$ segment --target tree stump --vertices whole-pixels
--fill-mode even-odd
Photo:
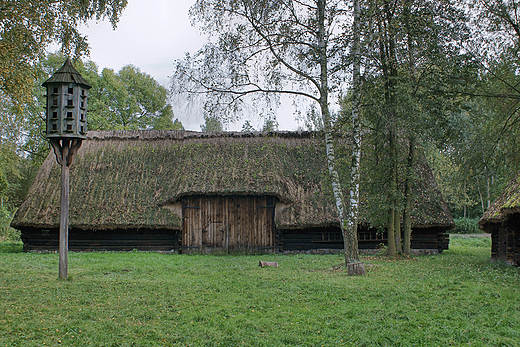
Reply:
[[[278,262],[259,261],[259,267],[277,267],[279,266]]]
[[[363,262],[356,262],[354,263],[348,263],[347,266],[347,272],[349,276],[355,276],[353,275],[359,276],[364,275],[366,271],[365,270],[365,263]]]

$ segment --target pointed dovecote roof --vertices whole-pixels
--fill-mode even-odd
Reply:
[[[41,86],[47,87],[48,84],[53,83],[75,83],[83,86],[84,88],[89,89],[92,87],[81,75],[73,66],[69,58],[68,57],[63,66],[57,71],[47,80]]]

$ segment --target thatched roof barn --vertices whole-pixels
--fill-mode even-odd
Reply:
[[[226,252],[233,251],[262,252],[332,248],[342,248],[342,239],[328,179],[324,143],[319,134],[308,132],[245,133],[206,133],[171,131],[107,131],[90,132],[79,151],[70,170],[70,225],[69,248],[73,250],[105,249],[110,250],[137,249],[194,251],[199,252]],[[57,232],[59,225],[60,171],[51,152],[41,167],[25,201],[16,213],[12,226],[21,230],[26,250],[57,248]],[[441,251],[448,246],[444,232],[453,226],[453,221],[425,163],[417,165],[413,219],[412,248]],[[377,225],[373,225],[361,205],[360,248],[372,248],[385,241],[384,234],[377,233]]]
[[[508,264],[518,266],[520,265],[520,173],[508,185],[504,191],[490,207],[479,221],[481,229],[492,235],[492,242],[491,261],[502,261]]]

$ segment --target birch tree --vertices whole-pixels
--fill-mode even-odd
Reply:
[[[361,123],[360,119],[362,86],[361,75],[361,35],[360,0],[354,0],[353,38],[352,51],[353,62],[352,85],[352,109],[351,113],[353,146],[352,147],[350,170],[350,185],[349,189],[350,193],[349,208],[349,212],[347,224],[350,227],[349,234],[357,234],[358,225],[359,203],[360,177],[361,149]]]
[[[347,57],[350,10],[342,0],[306,0],[302,1],[282,0],[198,0],[191,10],[192,19],[201,24],[203,30],[211,36],[211,41],[196,54],[178,62],[172,81],[172,94],[185,94],[192,101],[203,96],[203,108],[206,113],[217,114],[225,121],[233,120],[250,105],[255,104],[255,110],[259,110],[262,101],[268,116],[270,111],[277,103],[281,95],[288,95],[309,100],[319,108],[325,135],[327,161],[337,213],[345,242],[345,260],[347,265],[359,263],[357,231],[349,227],[350,204],[346,204],[336,164],[330,105],[345,86]],[[359,274],[364,273],[364,266],[360,266]]]

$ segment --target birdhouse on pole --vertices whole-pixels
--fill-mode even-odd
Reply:
[[[92,87],[80,74],[73,66],[69,58],[67,59],[63,66],[50,78],[41,85],[47,89],[46,124],[46,138],[63,140],[86,139],[87,127],[87,96],[88,90]]]
[[[71,60],[67,59],[63,66],[41,85],[47,89],[46,124],[46,136],[54,150],[57,162],[61,167],[61,191],[59,245],[59,277],[65,279],[68,275],[69,193],[69,168],[83,141],[87,139],[87,93],[91,86],[72,65]]]

